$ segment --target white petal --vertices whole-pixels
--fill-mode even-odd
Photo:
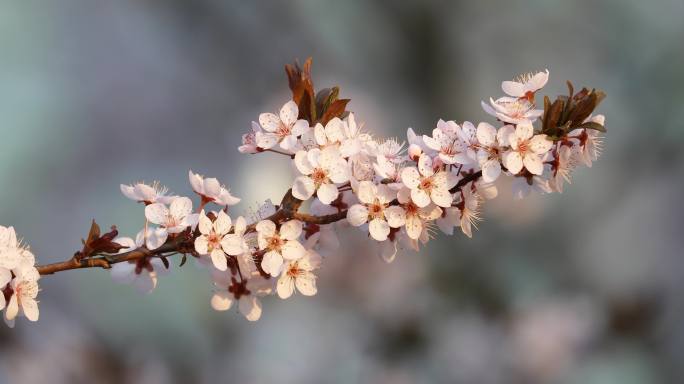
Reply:
[[[515,175],[521,171],[523,164],[521,156],[519,152],[513,151],[509,151],[504,154],[503,158],[503,162],[506,167],[508,171]]]
[[[220,210],[217,217],[215,222],[213,224],[213,228],[215,233],[219,235],[223,235],[228,233],[230,231],[232,224],[231,218],[222,210]]]
[[[223,251],[229,255],[236,256],[243,254],[247,251],[244,240],[240,235],[232,234],[228,234],[222,239],[221,244]]]
[[[166,241],[168,237],[168,233],[166,229],[162,228],[148,228],[148,231],[146,239],[146,247],[150,250],[154,250],[162,246]]]
[[[180,220],[188,215],[192,212],[192,202],[189,198],[185,197],[178,197],[173,200],[170,204],[169,211],[172,216],[178,220]]]
[[[497,131],[495,127],[490,124],[485,122],[478,123],[477,132],[477,138],[480,144],[489,147],[495,144]]]
[[[375,198],[377,190],[375,184],[369,181],[363,181],[359,183],[358,189],[357,196],[362,203],[366,204],[370,204],[374,203]]]
[[[540,72],[536,74],[528,81],[527,86],[528,90],[532,91],[536,91],[544,87],[548,81],[549,73],[548,69],[543,72]]]
[[[453,202],[453,198],[450,192],[446,189],[437,188],[432,190],[430,195],[433,202],[438,206],[446,208],[451,206],[452,202]]]
[[[482,171],[483,181],[487,183],[493,182],[497,179],[501,172],[501,167],[499,161],[496,159],[489,159],[483,163],[481,167]]]
[[[213,228],[213,224],[206,214],[205,214],[204,210],[202,210],[199,217],[199,226],[200,233],[206,235],[210,234]]]
[[[272,236],[276,231],[276,226],[272,221],[268,220],[262,220],[256,225],[256,229],[258,233],[263,235],[266,236]]]
[[[310,177],[306,176],[300,176],[295,179],[293,184],[292,191],[292,195],[296,198],[303,201],[307,200],[312,197],[316,189],[314,181]]]
[[[110,274],[114,282],[124,284],[130,284],[134,280],[135,276],[134,271],[136,267],[135,263],[122,262],[113,265],[110,271]]]
[[[417,169],[413,167],[407,167],[402,170],[401,175],[401,179],[404,184],[407,188],[413,189],[417,188],[420,183],[420,175]]]
[[[553,145],[553,141],[549,140],[545,134],[541,134],[539,135],[535,135],[530,141],[530,149],[537,154],[542,155],[546,153],[551,149]]]
[[[4,288],[12,279],[12,273],[7,269],[0,267],[0,289]],[[4,299],[2,300],[3,304],[4,304]]]
[[[418,169],[421,175],[428,177],[432,175],[434,172],[432,165],[432,159],[426,154],[422,154],[419,159],[418,164]]]
[[[162,225],[166,223],[168,215],[169,215],[169,211],[165,205],[158,203],[154,203],[156,204],[151,204],[145,207],[145,215],[147,219],[151,222],[155,224]]]
[[[298,276],[295,282],[297,290],[304,296],[314,296],[317,292],[316,283],[316,279],[314,275],[310,273],[307,273],[302,276]]]
[[[327,144],[327,137],[325,133],[325,129],[322,124],[319,123],[318,122],[314,128],[314,133],[317,145],[323,146]]]
[[[386,221],[378,218],[372,220],[369,224],[369,230],[371,237],[378,241],[382,241],[386,240],[390,232],[390,227]]]
[[[190,169],[189,171],[189,181],[193,190],[197,193],[203,193],[203,181],[202,177],[198,174],[194,174]]]
[[[541,175],[543,172],[543,164],[540,157],[538,155],[529,153],[524,156],[523,161],[525,168],[531,173],[535,175]]]
[[[294,293],[295,285],[294,279],[286,274],[283,274],[278,280],[276,289],[279,297],[282,299],[286,299],[290,297]]]
[[[320,201],[324,204],[328,205],[332,203],[338,197],[339,193],[338,188],[333,184],[322,184],[319,188],[317,192],[317,196]]]
[[[327,168],[328,176],[332,182],[337,183],[343,183],[349,180],[350,177],[349,172],[349,166],[347,162],[342,158],[338,158],[337,162],[333,163]]]
[[[376,191],[376,197],[380,203],[384,204],[388,204],[397,198],[397,192],[388,186],[383,184],[378,184]]]
[[[424,190],[420,189],[412,189],[411,192],[411,197],[413,202],[419,207],[425,207],[430,204],[430,197]]]
[[[525,88],[523,84],[515,81],[504,81],[501,86],[502,90],[507,94],[514,97],[519,97],[524,96],[525,92]]]
[[[297,220],[291,220],[282,224],[280,229],[280,233],[281,237],[287,240],[295,240],[301,236],[302,232],[302,222]]]
[[[406,218],[406,214],[405,210],[401,207],[397,206],[390,206],[384,210],[384,214],[390,227],[394,228],[398,228],[405,224]]]
[[[229,310],[232,305],[234,298],[233,294],[227,291],[220,290],[214,293],[211,299],[211,305],[214,310],[219,311],[224,311]]]
[[[407,235],[412,239],[417,240],[422,232],[423,226],[421,219],[415,215],[409,215],[406,219],[405,226]]]
[[[39,317],[39,310],[37,301],[34,299],[30,299],[24,298],[22,301],[22,308],[24,315],[28,320],[33,322],[38,321]]]
[[[531,123],[527,122],[519,124],[516,126],[515,133],[516,137],[520,140],[526,140],[532,137],[534,129]]]
[[[308,159],[308,152],[303,150],[299,150],[295,155],[294,159],[295,165],[300,172],[305,175],[310,175],[313,171],[314,167],[310,163]]]
[[[282,248],[282,258],[289,260],[296,260],[306,255],[306,249],[302,245],[302,244],[295,240],[290,240],[285,243]]]
[[[205,178],[203,185],[204,194],[208,197],[213,198],[217,198],[220,194],[222,189],[219,181],[215,178]]]
[[[267,132],[256,132],[255,139],[258,147],[264,149],[270,149],[276,146],[279,141],[279,137],[275,134]]]
[[[357,227],[366,223],[368,218],[368,210],[365,205],[356,204],[349,208],[347,215],[347,219],[351,225]]]
[[[225,253],[220,248],[216,248],[211,251],[211,257],[213,265],[220,271],[226,271],[227,269],[227,261]]]
[[[276,276],[280,273],[280,269],[283,263],[283,259],[279,252],[272,251],[268,251],[264,256],[262,261],[261,266],[264,271],[272,276]]]
[[[310,128],[308,122],[308,121],[301,119],[295,122],[291,129],[291,132],[293,136],[301,136],[308,132]]]
[[[441,147],[441,145],[438,141],[431,137],[426,135],[423,135],[423,141],[427,147],[435,151],[440,151]]]
[[[17,301],[17,296],[16,294],[12,294],[5,310],[5,317],[7,320],[11,320],[15,319],[18,314],[19,310],[18,299]]]
[[[268,132],[274,132],[279,129],[281,125],[281,121],[279,117],[272,113],[262,113],[259,117],[259,123],[264,130]]]
[[[288,127],[293,126],[297,119],[298,115],[298,105],[293,101],[291,100],[284,104],[281,108],[279,115],[280,115],[280,120]]]

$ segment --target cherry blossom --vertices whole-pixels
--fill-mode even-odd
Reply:
[[[441,160],[446,164],[456,164],[460,159],[462,163],[466,157],[461,156],[466,150],[465,144],[459,137],[458,131],[462,128],[453,121],[446,121],[439,119],[437,126],[433,131],[431,136],[423,135],[423,141],[427,147],[436,152]]]
[[[232,226],[232,219],[223,211],[219,211],[213,223],[203,210],[199,216],[199,223],[198,228],[201,234],[195,239],[194,246],[196,251],[201,255],[209,255],[215,268],[224,272],[227,268],[227,263],[225,249],[230,248],[226,237]]]
[[[201,175],[193,173],[190,169],[189,174],[189,180],[194,192],[201,196],[202,200],[208,202],[212,202],[221,206],[232,206],[239,203],[240,199],[231,195],[230,191],[219,183],[219,181],[215,178],[205,178]]]
[[[297,138],[309,130],[309,125],[306,120],[298,119],[299,111],[297,104],[291,100],[282,106],[278,116],[272,113],[262,113],[259,117],[259,122],[262,128],[266,132],[257,132],[255,135],[258,147],[264,149],[269,149],[279,144],[280,148],[289,151],[295,151],[297,143]]]
[[[399,202],[405,210],[405,230],[409,238],[415,240],[419,239],[424,230],[427,226],[429,222],[436,220],[441,217],[443,210],[434,204],[430,204],[424,207],[417,206],[411,199],[411,190],[407,188],[404,188],[399,191],[397,196]]]
[[[588,167],[592,167],[592,162],[598,159],[603,146],[601,132],[590,129],[577,129],[570,132],[570,137],[577,140],[579,143],[579,147],[578,160]],[[596,115],[587,119],[587,121],[596,123],[605,126],[605,117],[602,115]]]
[[[256,137],[257,133],[261,132],[261,128],[257,122],[252,121],[251,125],[252,131],[242,135],[242,145],[238,147],[238,152],[245,154],[254,154],[259,152],[257,144]]]
[[[551,165],[551,172],[552,176],[548,183],[552,191],[562,193],[564,184],[566,181],[569,185],[571,182],[570,176],[577,163],[576,158],[577,154],[572,147],[561,145],[560,149],[554,152],[554,158]]]
[[[553,142],[547,138],[547,136],[543,134],[534,135],[534,129],[532,125],[528,123],[518,125],[513,133],[509,135],[508,140],[510,148],[503,156],[503,161],[509,172],[513,174],[517,174],[522,170],[523,166],[531,173],[535,175],[541,175],[543,172],[543,165],[541,157],[551,149]]]
[[[547,70],[535,73],[530,73],[519,76],[519,78],[513,81],[506,81],[502,82],[501,87],[504,92],[510,96],[520,98],[524,98],[530,101],[534,101],[534,94],[546,85],[549,75],[548,68]]]
[[[151,186],[141,182],[136,184],[128,185],[121,184],[120,187],[122,193],[128,198],[134,201],[143,203],[147,205],[155,203],[169,204],[176,196],[170,196],[166,187],[161,186],[158,182],[154,182]]]
[[[487,183],[493,182],[498,178],[501,173],[501,157],[505,147],[508,143],[508,138],[510,134],[514,132],[515,128],[511,125],[506,125],[498,130],[490,124],[484,122],[478,124],[476,136],[480,146],[477,154],[480,167],[481,167],[483,180]]]
[[[496,101],[490,98],[490,103],[489,105],[483,102],[481,104],[486,113],[496,117],[500,120],[506,123],[515,124],[529,123],[533,122],[543,114],[543,110],[535,109],[535,105],[528,100],[504,96],[496,100]]]
[[[440,171],[435,172],[432,159],[428,155],[424,154],[419,157],[418,167],[408,167],[403,169],[401,175],[402,180],[405,186],[411,190],[411,197],[414,203],[419,207],[425,207],[429,205],[431,201],[441,207],[450,207],[453,199],[449,191],[456,183],[456,181],[451,173]]]
[[[335,147],[326,147],[321,150],[317,149],[313,149],[309,151],[298,151],[295,157],[295,163],[297,168],[303,175],[296,178],[292,190],[293,196],[301,200],[308,200],[315,193],[319,200],[325,204],[331,204],[338,196],[339,192],[336,184],[342,183],[349,180],[349,170],[347,162],[340,155],[339,150]]]
[[[390,232],[390,228],[398,228],[404,225],[405,221],[405,212],[403,208],[398,206],[390,206],[390,204],[396,197],[396,192],[384,185],[376,185],[368,181],[364,181],[359,184],[358,195],[361,204],[356,204],[350,207],[347,215],[347,219],[351,225],[358,227],[368,222],[369,231],[371,236],[378,241],[382,241],[386,240]]]
[[[470,184],[461,189],[461,201],[457,204],[457,208],[460,212],[460,217],[459,219],[462,232],[468,237],[472,238],[472,227],[477,228],[477,222],[481,220],[480,211],[481,198],[477,192],[473,191]]]
[[[30,274],[30,276],[25,276],[21,273],[9,282],[9,287],[12,292],[5,309],[5,320],[9,327],[13,327],[15,318],[20,315],[24,316],[30,321],[38,321],[39,315],[38,301],[36,300],[39,290],[39,286],[35,274]]]
[[[198,214],[192,214],[192,201],[186,197],[178,197],[172,201],[168,208],[165,204],[157,203],[146,206],[145,211],[145,215],[148,221],[161,227],[155,229],[154,237],[148,237],[146,243],[148,249],[152,250],[158,248],[165,243],[169,235],[180,233],[190,226],[194,226],[197,222],[198,218]]]
[[[289,260],[285,262],[283,270],[277,282],[277,290],[278,296],[282,299],[287,299],[294,293],[295,289],[305,296],[312,296],[317,293],[316,282],[316,277],[313,271],[319,268],[322,260],[320,255],[313,250],[309,249],[304,257],[296,260]]]
[[[305,255],[306,250],[298,240],[302,233],[302,222],[295,220],[291,220],[283,223],[278,230],[276,224],[269,220],[263,220],[258,223],[256,227],[258,235],[258,244],[260,250],[265,251],[262,263],[262,269],[272,276],[279,276],[283,264],[283,260],[297,260]]]
[[[238,310],[248,321],[256,321],[260,319],[262,312],[262,305],[258,297],[270,294],[273,290],[271,282],[261,277],[257,272],[251,275],[246,276],[247,280],[243,280],[239,281],[228,273],[215,270],[212,274],[215,288],[211,301],[212,308],[217,311],[228,311],[236,300],[238,303]]]

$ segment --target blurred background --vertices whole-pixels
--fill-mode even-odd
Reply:
[[[250,324],[234,311],[221,314],[210,309],[211,284],[206,273],[190,264],[162,279],[153,294],[140,297],[132,287],[114,284],[105,270],[71,271],[41,280],[41,322],[20,321],[12,332],[0,325],[0,383],[162,383],[166,382],[301,383],[680,383],[684,381],[684,260],[683,255],[684,121],[684,3],[680,0],[655,0],[458,2],[278,1],[240,2],[202,0],[40,1],[1,1],[0,12],[0,225],[14,225],[43,263],[66,259],[78,249],[93,217],[105,228],[116,223],[123,235],[134,236],[142,225],[143,209],[120,195],[119,183],[159,180],[174,192],[188,195],[187,169],[222,179],[243,201],[237,211],[253,209],[263,199],[279,200],[291,181],[290,168],[277,157],[240,155],[235,148],[260,112],[277,110],[289,96],[283,65],[298,58],[314,57],[313,77],[318,88],[339,84],[358,119],[379,136],[404,137],[407,126],[428,134],[439,118],[491,122],[480,108],[480,100],[501,95],[500,82],[523,72],[549,68],[551,77],[546,94],[565,93],[565,81],[605,90],[608,96],[598,111],[608,116],[604,154],[592,169],[579,169],[566,192],[514,201],[504,181],[498,199],[484,206],[484,220],[471,241],[460,234],[431,242],[420,254],[403,253],[389,266],[371,253],[356,230],[343,237],[346,246],[327,258],[319,278],[319,293],[315,298],[266,299],[261,322]]]

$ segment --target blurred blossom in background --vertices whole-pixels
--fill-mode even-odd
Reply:
[[[565,93],[565,80],[606,91],[609,96],[599,108],[608,129],[604,153],[593,168],[578,171],[566,192],[514,201],[503,184],[498,199],[486,205],[483,222],[471,241],[462,235],[439,238],[419,254],[403,253],[389,266],[373,255],[357,230],[343,235],[343,248],[327,260],[319,280],[319,294],[312,298],[297,296],[285,304],[274,297],[264,303],[264,317],[253,325],[234,313],[217,313],[210,309],[211,283],[206,273],[189,264],[160,280],[157,291],[141,297],[131,287],[113,284],[107,271],[72,271],[41,281],[41,322],[21,322],[12,333],[0,326],[0,383],[161,383],[165,382],[306,383],[681,383],[684,379],[684,260],[683,256],[684,122],[684,4],[681,0],[524,1],[502,2],[393,1],[296,2],[160,1],[23,0],[0,4],[0,224],[13,225],[24,235],[42,264],[72,256],[94,217],[101,225],[117,224],[123,235],[134,236],[144,220],[142,209],[120,195],[118,184],[158,179],[176,193],[190,194],[187,169],[221,178],[243,201],[236,211],[253,209],[264,198],[279,200],[292,181],[289,165],[268,155],[252,157],[237,153],[240,138],[260,112],[276,110],[289,96],[283,64],[314,56],[313,76],[318,88],[339,84],[358,120],[377,135],[404,137],[407,126],[428,134],[439,118],[490,122],[479,102],[500,94],[500,82],[523,72],[548,68],[552,76],[544,94]]]

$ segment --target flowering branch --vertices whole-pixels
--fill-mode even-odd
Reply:
[[[496,197],[499,177],[512,177],[515,196],[522,197],[533,190],[544,193],[562,192],[574,168],[582,164],[590,167],[600,152],[605,117],[592,114],[605,95],[600,91],[583,88],[578,93],[568,81],[568,94],[555,98],[544,97],[544,109],[536,109],[536,94],[548,82],[548,71],[525,75],[501,84],[505,96],[482,103],[483,110],[496,118],[496,124],[439,120],[431,135],[418,135],[410,128],[407,132],[408,146],[395,140],[378,140],[356,123],[354,114],[346,110],[350,99],[340,99],[338,86],[314,91],[310,59],[301,67],[297,64],[285,66],[292,97],[277,113],[262,113],[242,141],[239,152],[256,155],[270,152],[290,158],[298,174],[277,207],[267,200],[254,213],[246,217],[233,215],[228,209],[241,201],[216,179],[189,172],[189,181],[200,202],[196,211],[191,198],[171,195],[157,183],[120,185],[124,196],[144,205],[145,224],[134,239],[120,236],[115,226],[104,235],[94,221],[82,247],[67,261],[37,266],[30,248],[18,241],[14,228],[0,227],[0,307],[9,326],[19,314],[33,321],[38,320],[38,281],[41,276],[74,269],[108,268],[114,281],[133,284],[141,293],[151,292],[170,267],[169,257],[182,254],[181,267],[190,257],[210,272],[214,287],[211,306],[220,312],[235,305],[250,322],[259,319],[262,312],[260,297],[275,294],[285,300],[296,292],[309,297],[317,293],[315,272],[323,262],[322,254],[334,253],[339,246],[337,235],[339,221],[361,229],[379,248],[383,260],[392,261],[400,248],[417,250],[431,238],[431,229],[435,226],[448,235],[458,228],[469,238],[478,221],[484,200]]]

